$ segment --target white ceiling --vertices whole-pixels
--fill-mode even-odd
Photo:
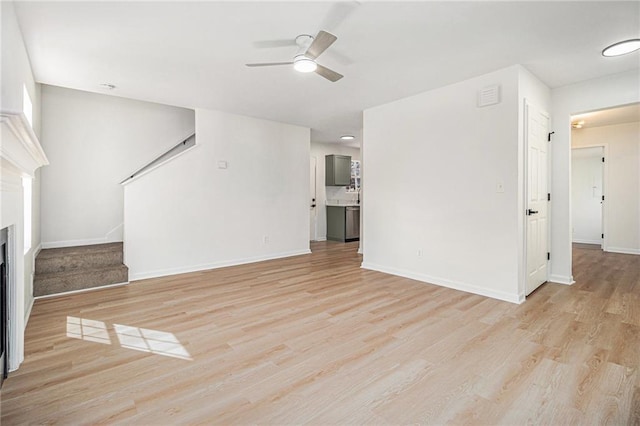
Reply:
[[[313,141],[336,142],[342,133],[359,135],[354,144],[359,144],[364,109],[515,64],[522,64],[552,88],[640,67],[640,52],[616,58],[603,58],[600,51],[611,43],[640,36],[640,2],[575,2],[443,2],[192,2],[20,2],[15,6],[36,79],[42,83],[192,108],[209,108],[311,127]],[[322,29],[335,34],[339,39],[317,61],[346,76],[334,84],[315,74],[300,74],[286,67],[246,68],[244,63],[291,61],[296,47],[260,48],[260,42],[295,38],[298,34],[315,34]],[[110,92],[100,87],[100,83],[113,83],[118,87]]]

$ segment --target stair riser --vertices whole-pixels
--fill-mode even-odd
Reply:
[[[79,255],[68,255],[51,258],[37,258],[35,268],[36,274],[70,271],[81,269],[87,269],[101,267],[105,267],[111,265],[121,265],[123,262],[123,255],[122,251],[109,251],[105,252],[89,253]]]
[[[98,272],[94,271],[84,273],[80,272],[76,272],[66,275],[51,277],[40,277],[36,276],[34,280],[34,296],[41,296],[91,288],[113,284],[128,282],[128,268],[123,265],[112,268]]]

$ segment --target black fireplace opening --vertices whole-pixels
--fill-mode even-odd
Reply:
[[[8,271],[8,246],[7,229],[0,230],[0,316],[0,388],[8,373],[8,314],[7,293]]]

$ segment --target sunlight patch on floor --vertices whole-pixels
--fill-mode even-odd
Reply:
[[[110,335],[110,330],[115,334],[120,345],[123,348],[141,351],[164,356],[188,360],[193,360],[190,354],[173,333],[118,324],[113,324],[112,328],[108,327],[103,321],[67,316],[66,337],[104,344],[113,344]]]
[[[101,321],[97,321],[93,320],[67,316],[67,337],[105,344],[111,344],[111,340],[105,323]]]
[[[120,343],[121,347],[172,357],[183,359],[192,360],[190,354],[172,333],[129,326],[117,324],[114,324],[114,328]]]

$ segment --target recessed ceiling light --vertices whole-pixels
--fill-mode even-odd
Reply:
[[[116,86],[112,84],[108,83],[101,83],[100,86],[107,89],[108,90],[112,90],[116,88]]]
[[[582,120],[572,123],[572,128],[577,129],[581,129],[585,123],[585,121],[583,120]]]
[[[613,44],[607,47],[602,51],[602,55],[606,57],[611,57],[624,55],[635,51],[640,49],[640,39],[630,39]]]
[[[351,135],[344,135],[339,138],[342,140],[354,140],[355,138],[355,136]]]

